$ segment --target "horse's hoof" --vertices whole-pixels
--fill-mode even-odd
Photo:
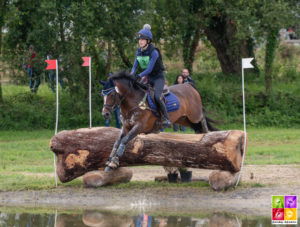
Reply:
[[[112,169],[117,169],[119,165],[117,164],[119,163],[112,162],[111,161],[107,167],[110,167]]]

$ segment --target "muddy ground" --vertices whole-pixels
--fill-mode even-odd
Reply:
[[[98,209],[121,210],[165,210],[176,212],[195,212],[203,210],[208,211],[229,211],[235,213],[258,215],[270,215],[271,205],[271,195],[300,195],[300,165],[267,165],[263,166],[253,165],[244,166],[242,178],[243,185],[225,192],[217,192],[213,191],[209,188],[163,188],[135,189],[112,189],[108,187],[93,189],[65,187],[61,186],[56,189],[44,191],[28,191],[6,192],[0,192],[0,206],[21,206],[59,208],[64,209]],[[145,181],[153,181],[155,176],[159,176],[166,175],[162,167],[134,167],[132,169],[134,173],[132,180]],[[195,178],[204,178],[208,176],[211,171],[207,170],[191,169]],[[256,187],[255,185],[261,186],[263,187]]]

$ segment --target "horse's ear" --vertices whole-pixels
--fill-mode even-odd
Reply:
[[[114,88],[116,86],[115,82],[113,80],[109,80],[111,81],[111,84]]]
[[[105,81],[99,80],[99,82],[103,85],[105,85]]]

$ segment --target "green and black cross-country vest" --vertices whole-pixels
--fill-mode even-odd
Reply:
[[[144,51],[142,51],[140,47],[138,50],[137,57],[138,64],[139,62],[139,67],[143,70],[144,70],[148,67],[151,57],[152,51],[156,49],[158,52],[159,56],[156,61],[152,71],[148,76],[153,78],[154,77],[160,73],[165,70],[163,63],[161,54],[159,49],[154,46],[150,44],[146,50]]]

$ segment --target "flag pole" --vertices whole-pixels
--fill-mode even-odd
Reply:
[[[47,57],[47,60],[44,60],[47,62],[48,66],[47,65],[46,70],[51,70],[55,69],[56,71],[56,120],[55,131],[55,135],[57,134],[58,128],[58,122],[59,104],[58,87],[58,64],[57,59],[53,60],[48,59],[51,57]],[[55,152],[54,155],[54,167],[55,173],[54,171],[56,186],[57,188],[57,182],[56,165],[56,161]]]
[[[92,128],[92,110],[91,95],[91,57],[88,59],[90,60],[89,63],[89,104],[90,120],[90,128]]]
[[[58,63],[56,59],[56,118],[55,135],[56,135],[58,131],[58,125],[59,109],[59,98],[58,89],[59,91],[58,86]],[[57,186],[57,182],[56,165],[56,161],[55,152],[54,155],[54,162],[55,176],[56,188]]]
[[[245,104],[245,97],[244,80],[244,68],[253,68],[253,64],[252,66],[251,63],[250,63],[253,58],[244,58],[246,59],[242,59],[242,87],[243,105],[243,118],[244,136],[244,142],[243,153],[241,166],[237,181],[235,186],[236,188],[239,183],[243,168],[245,156],[246,150],[246,142],[247,144],[246,135],[246,121]]]

